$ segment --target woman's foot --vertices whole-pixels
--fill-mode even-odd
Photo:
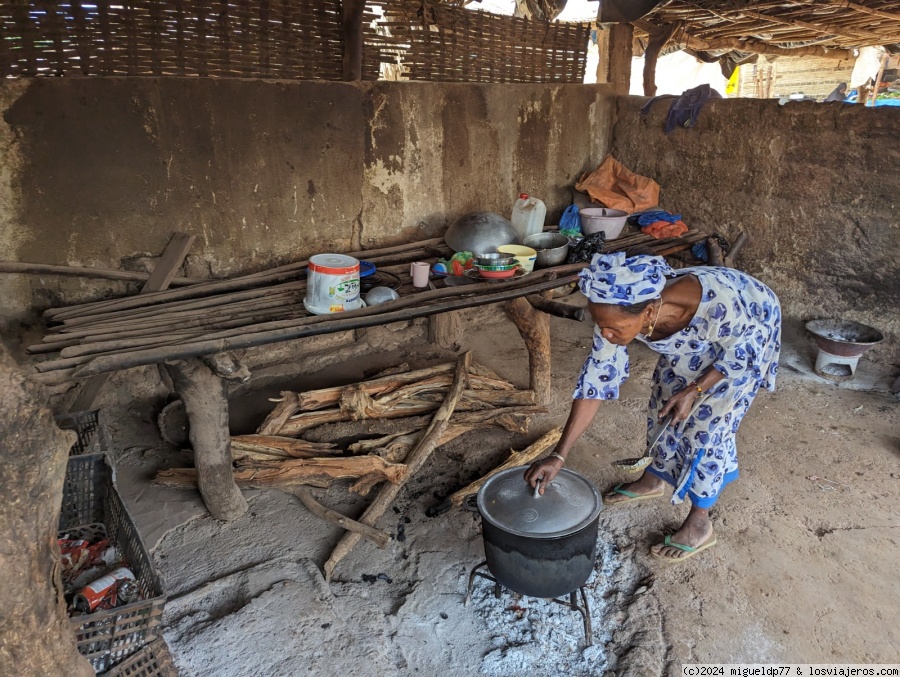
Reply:
[[[606,493],[602,499],[605,504],[610,505],[651,498],[661,497],[664,493],[665,482],[658,477],[650,473],[645,472],[640,479],[634,482],[619,485],[614,489]]]
[[[707,509],[693,508],[678,531],[667,537],[668,543],[664,542],[651,546],[650,552],[655,558],[671,562],[675,562],[689,558],[698,552],[714,545],[716,540]]]

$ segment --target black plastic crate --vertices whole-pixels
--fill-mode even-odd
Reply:
[[[165,641],[161,637],[153,641],[105,673],[102,677],[177,677],[177,672]]]
[[[65,430],[71,430],[76,432],[78,437],[76,442],[70,450],[70,455],[79,455],[84,454],[89,447],[100,426],[99,421],[99,410],[91,410],[87,411],[73,412],[59,415],[55,417],[56,422],[59,427]]]
[[[69,457],[59,524],[60,535],[100,523],[105,527],[107,536],[118,546],[135,577],[143,599],[127,605],[70,618],[79,652],[89,660],[97,673],[108,670],[160,636],[158,629],[166,600],[149,555],[115,487],[113,471],[101,453]]]

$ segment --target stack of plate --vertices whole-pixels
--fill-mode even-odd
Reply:
[[[475,267],[481,276],[488,279],[499,279],[513,277],[519,267],[514,256],[497,252],[478,254],[476,257]]]

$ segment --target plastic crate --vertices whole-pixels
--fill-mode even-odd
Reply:
[[[70,455],[83,455],[90,445],[94,436],[100,427],[99,422],[99,410],[91,410],[87,411],[73,412],[56,416],[55,419],[58,426],[65,430],[71,430],[76,432],[78,437],[76,442],[70,450]]]
[[[134,654],[115,666],[103,675],[103,677],[177,677],[178,673],[166,644],[162,638],[158,638],[142,648]]]
[[[97,673],[108,670],[159,637],[158,627],[161,621],[165,598],[148,553],[115,487],[113,471],[102,454],[70,456],[65,479],[59,525],[60,534],[102,523],[110,539],[119,547],[135,576],[142,596],[140,601],[112,609],[70,618],[70,623],[74,631],[79,652],[89,660]]]

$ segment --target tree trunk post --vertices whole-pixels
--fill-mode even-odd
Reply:
[[[190,438],[193,447],[200,493],[213,518],[225,521],[232,521],[243,515],[249,506],[234,481],[232,470],[231,442],[228,418],[228,406],[224,380],[216,376],[201,359],[193,358],[166,364],[166,368],[172,379],[176,390],[184,403],[189,422]]]
[[[551,399],[550,321],[548,315],[533,308],[526,298],[518,298],[509,302],[506,307],[507,313],[518,330],[524,341],[529,354],[529,365],[530,389],[534,391],[538,404],[545,405],[549,403]]]
[[[608,51],[605,55],[601,53],[600,58],[606,58],[608,63],[608,83],[612,84],[617,95],[628,95],[630,87],[631,71],[631,65],[633,53],[632,43],[634,30],[632,24],[610,24],[609,31]]]
[[[643,88],[645,96],[652,97],[656,95],[657,88],[656,83],[656,68],[659,55],[662,50],[671,38],[676,28],[676,24],[670,24],[658,33],[650,35],[649,41],[644,55]]]
[[[342,25],[344,42],[343,63],[343,80],[348,81],[357,81],[362,79],[363,41],[362,21],[365,4],[364,0],[342,0]]]

